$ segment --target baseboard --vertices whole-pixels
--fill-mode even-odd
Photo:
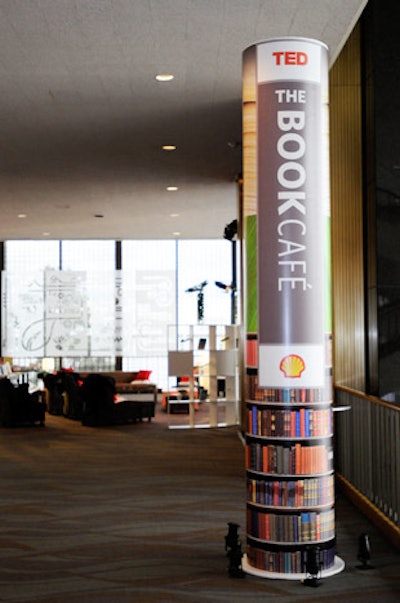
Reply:
[[[349,500],[373,523],[398,550],[400,550],[400,529],[388,518],[369,500],[359,491],[345,478],[340,474],[336,472],[336,482],[337,484]]]

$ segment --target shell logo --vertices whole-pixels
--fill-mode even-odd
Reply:
[[[294,354],[291,354],[284,357],[281,361],[279,367],[283,373],[285,377],[290,378],[299,378],[302,374],[306,367],[304,360],[298,355]]]

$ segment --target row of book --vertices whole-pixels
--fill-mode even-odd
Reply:
[[[270,542],[301,543],[325,541],[334,537],[335,533],[335,518],[334,509],[318,512],[319,511],[304,512],[297,514],[273,514],[260,512],[251,508],[247,508],[247,531],[249,536]]]
[[[260,570],[277,573],[299,574],[306,573],[307,550],[287,551],[274,551],[262,550],[249,544],[246,551],[249,564],[253,567]],[[335,547],[319,550],[319,560],[321,565],[321,569],[324,570],[331,568],[334,564],[335,556]]]
[[[267,506],[295,508],[296,507],[312,507],[328,505],[333,505],[334,499],[334,476],[332,474],[315,478],[291,480],[260,480],[248,478],[247,483],[247,496],[248,502]]]
[[[272,437],[302,438],[307,437],[330,436],[332,433],[332,408],[314,409],[301,408],[297,410],[284,410],[267,408],[263,408],[253,405],[248,410],[248,432],[253,435]]]
[[[258,386],[258,376],[255,374],[247,374],[245,382],[246,392],[247,399],[256,401],[260,401],[280,403],[315,403],[324,401],[328,403],[332,402],[332,391],[331,387],[323,388],[264,388]]]
[[[288,475],[316,474],[329,472],[333,467],[333,451],[324,444],[314,445],[305,445],[298,443],[291,445],[276,445],[272,444],[264,445],[258,442],[248,442],[246,445],[246,465],[247,469],[265,473]]]

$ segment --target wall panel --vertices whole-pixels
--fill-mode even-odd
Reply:
[[[362,125],[361,102],[360,45],[360,32],[357,26],[330,72],[330,121],[331,175],[332,247],[332,268],[334,335],[334,378],[336,383],[345,385],[364,391],[365,385],[364,287],[363,266],[363,207],[362,184]]]

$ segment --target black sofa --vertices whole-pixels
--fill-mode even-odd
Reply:
[[[150,421],[155,415],[155,408],[157,397],[157,390],[154,384],[127,384],[127,389],[120,393],[119,384],[111,374],[95,373],[87,373],[79,374],[72,371],[60,371],[55,373],[41,374],[45,387],[48,413],[55,415],[61,415],[72,419],[81,421],[85,425],[108,425],[137,422],[146,419]]]
[[[115,379],[109,376],[94,373],[88,375],[83,381],[80,391],[80,395],[83,401],[82,422],[83,425],[92,426],[111,425],[128,423],[145,420],[146,418],[149,422],[154,417],[155,411],[155,404],[154,400],[143,401],[137,400],[116,400],[116,392]]]
[[[0,378],[0,424],[5,427],[12,427],[34,425],[44,426],[45,422],[46,403],[41,398],[41,392],[29,393],[29,386],[27,383],[15,385],[7,378]]]

